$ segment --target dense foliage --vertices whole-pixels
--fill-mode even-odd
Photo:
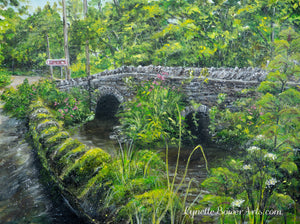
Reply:
[[[178,0],[135,0],[127,1],[121,0],[107,1],[104,6],[97,0],[90,1],[87,19],[83,17],[81,0],[69,0],[67,5],[69,29],[70,60],[73,77],[85,76],[85,62],[84,47],[88,40],[91,59],[91,73],[124,65],[147,65],[219,67],[233,67],[258,66],[269,70],[268,77],[256,88],[241,91],[241,97],[230,109],[224,104],[226,95],[220,93],[217,106],[210,109],[210,130],[215,141],[231,148],[240,157],[227,160],[225,165],[211,170],[208,177],[201,185],[208,193],[189,208],[192,214],[207,208],[218,210],[221,223],[269,223],[294,222],[300,197],[299,193],[300,103],[299,86],[291,83],[299,80],[300,42],[299,28],[300,24],[300,2],[296,0]],[[167,216],[173,222],[177,209],[182,206],[177,199],[178,189],[168,179],[166,187],[161,175],[162,165],[157,155],[149,151],[121,150],[115,161],[111,162],[100,149],[88,151],[76,141],[70,140],[66,132],[58,132],[58,127],[48,120],[48,114],[39,114],[37,118],[45,121],[42,125],[54,125],[40,134],[48,141],[44,145],[51,151],[55,142],[66,141],[56,155],[67,168],[62,173],[63,180],[72,187],[87,183],[89,188],[81,188],[80,197],[99,196],[104,188],[109,189],[103,206],[121,219],[126,219],[132,222],[160,222]],[[18,1],[12,0],[0,4],[0,55],[1,69],[11,69],[15,75],[17,69],[46,70],[45,62],[46,58],[63,58],[63,38],[60,8],[56,4],[37,9],[33,14],[21,17],[25,11],[16,12],[11,6],[18,6]],[[158,79],[134,87],[137,93],[136,98],[125,103],[123,112],[119,114],[123,132],[132,139],[136,145],[156,145],[164,142],[180,144],[182,132],[186,132],[180,113],[185,106],[182,94],[172,87],[165,84],[166,74],[158,75]],[[86,92],[76,89],[68,93],[58,91],[51,82],[47,81],[32,85],[25,81],[17,90],[11,89],[5,91],[1,97],[6,103],[3,109],[22,119],[27,117],[30,104],[40,97],[58,119],[69,125],[89,119],[90,113]],[[10,77],[1,72],[0,85],[7,85]],[[101,166],[101,172],[94,175],[94,166]],[[69,156],[73,153],[81,159],[74,160]],[[177,169],[172,180],[177,179]],[[254,97],[245,97],[250,92]],[[168,161],[165,168],[168,174]],[[104,159],[107,166],[102,166]]]
[[[6,72],[7,71],[0,70],[0,88],[3,87],[4,87],[10,84],[11,82],[11,75]]]
[[[299,176],[300,156],[298,151],[300,147],[300,99],[299,86],[291,85],[287,81],[296,80],[300,74],[299,66],[294,60],[299,61],[299,51],[300,35],[290,28],[280,33],[281,40],[275,42],[275,51],[276,55],[270,64],[270,71],[265,81],[263,81],[257,89],[257,98],[238,101],[239,111],[235,112],[214,107],[211,112],[211,129],[218,141],[235,145],[244,154],[238,160],[234,159],[228,161],[227,167],[220,167],[211,171],[210,177],[203,182],[202,186],[209,190],[213,194],[205,196],[201,202],[202,206],[210,205],[216,209],[223,201],[222,210],[244,211],[238,216],[227,215],[220,216],[223,222],[236,219],[247,220],[252,223],[266,223],[271,219],[275,222],[285,222],[294,220],[296,204],[300,197],[299,192],[300,181]]]
[[[39,98],[43,99],[46,105],[53,110],[53,111],[57,120],[63,121],[65,126],[73,125],[88,120],[86,119],[91,119],[92,114],[90,113],[88,101],[88,93],[82,89],[78,89],[74,88],[68,92],[61,92],[55,87],[55,83],[46,80],[42,81],[37,84],[30,85],[27,79],[25,79],[24,83],[16,89],[12,88],[5,90],[1,97],[5,102],[4,110],[19,118],[24,119],[27,117],[29,106],[33,101]]]
[[[179,135],[179,120],[180,112],[184,110],[186,104],[184,101],[184,96],[176,86],[170,86],[165,82],[168,78],[168,74],[164,74],[162,75],[158,74],[155,80],[132,86],[132,89],[136,91],[136,97],[132,100],[124,103],[123,110],[119,115],[123,133],[135,142],[135,144],[146,144],[154,146],[165,144],[165,141],[171,144],[178,143]],[[183,128],[182,133],[188,133],[187,129]],[[127,79],[128,84],[129,86],[132,80]]]
[[[82,0],[67,0],[67,6],[69,29],[69,44],[72,75],[76,77],[85,75],[85,62],[84,47],[87,39],[89,43],[91,66],[91,73],[124,65],[140,65],[197,66],[207,67],[214,66],[240,67],[251,66],[265,66],[268,60],[272,59],[275,53],[273,44],[279,37],[279,32],[289,26],[299,29],[300,21],[300,4],[298,0],[279,0],[275,1],[263,0],[256,1],[220,0],[216,1],[206,0],[182,0],[178,1],[170,0],[160,0],[156,1],[140,0],[125,1],[121,0],[108,1],[104,4],[98,0],[89,1],[88,16],[84,20],[82,9]],[[31,70],[46,70],[45,60],[49,57],[54,58],[60,58],[64,56],[62,45],[63,41],[62,26],[60,7],[55,4],[39,9],[27,16],[20,17],[19,13],[14,12],[12,8],[2,7],[0,39],[1,43],[1,62],[2,67],[15,69],[25,67]],[[58,74],[60,70],[55,70]]]

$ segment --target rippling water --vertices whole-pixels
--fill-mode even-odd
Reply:
[[[62,203],[57,201],[54,203],[51,199],[46,189],[39,181],[39,172],[37,167],[33,150],[29,146],[24,139],[24,137],[26,130],[23,123],[13,118],[9,118],[2,114],[2,110],[0,108],[0,224],[9,223],[9,224],[22,223],[38,223],[42,224],[77,223],[82,223],[63,205],[56,205]]]

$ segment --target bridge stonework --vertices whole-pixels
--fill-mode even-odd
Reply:
[[[199,141],[203,143],[210,139],[209,131],[208,127],[209,123],[208,113],[210,108],[216,104],[218,94],[223,93],[227,94],[225,104],[229,105],[241,96],[240,91],[246,88],[255,88],[266,78],[267,72],[261,69],[255,68],[208,68],[204,70],[200,68],[164,67],[160,66],[149,66],[142,67],[124,66],[117,69],[106,71],[93,75],[89,78],[80,78],[68,80],[61,80],[57,81],[57,87],[62,90],[67,90],[73,87],[81,87],[91,91],[92,100],[91,109],[95,111],[96,117],[108,118],[118,110],[119,104],[131,99],[134,95],[125,80],[131,77],[132,82],[138,84],[144,81],[153,81],[158,79],[157,74],[164,75],[166,83],[172,86],[181,87],[182,91],[186,94],[188,101],[193,101],[202,105],[197,108],[190,106],[185,109],[182,114],[186,119],[192,133],[199,137]],[[191,112],[195,112],[198,119],[198,126],[193,125]],[[204,71],[206,71],[206,77],[208,82],[204,82],[204,77],[199,77]],[[191,79],[191,70],[193,77]]]
[[[80,78],[68,80],[58,80],[56,84],[59,89],[64,90],[74,87],[81,87],[92,91],[93,98],[92,100],[94,109],[96,109],[97,103],[102,96],[110,94],[116,97],[120,103],[124,102],[132,97],[133,93],[125,82],[125,78],[132,77],[133,82],[137,84],[143,81],[158,79],[156,74],[165,74],[166,82],[172,86],[181,87],[186,94],[189,100],[193,100],[196,102],[210,107],[216,104],[217,97],[219,93],[223,93],[227,94],[227,103],[230,103],[240,97],[240,90],[247,88],[252,88],[258,86],[260,82],[264,80],[268,72],[258,68],[207,68],[208,76],[207,75],[208,82],[203,84],[203,78],[198,78],[203,70],[202,68],[192,68],[153,66],[151,65],[142,67],[124,66],[117,69],[106,71],[93,75],[89,78]],[[192,70],[193,78],[191,81],[190,76]],[[205,110],[203,108],[199,110]]]

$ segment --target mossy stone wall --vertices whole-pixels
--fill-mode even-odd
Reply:
[[[124,223],[128,221],[130,216],[138,212],[142,212],[144,217],[148,219],[153,212],[149,206],[149,201],[145,201],[145,205],[140,201],[144,196],[149,194],[157,196],[157,200],[163,200],[158,197],[166,197],[166,201],[172,192],[164,195],[160,194],[153,194],[150,192],[167,192],[164,173],[164,163],[156,153],[146,150],[141,150],[136,153],[135,160],[126,160],[126,166],[121,158],[117,158],[113,159],[107,152],[99,148],[90,148],[77,140],[71,138],[67,132],[63,130],[61,125],[55,120],[50,111],[45,107],[40,100],[31,104],[28,117],[29,121],[29,133],[43,168],[43,173],[47,174],[48,178],[60,192],[57,192],[68,200],[71,207],[76,211],[77,215],[84,219],[86,223]],[[147,207],[147,210],[135,211],[130,212],[133,205],[138,201],[139,205]],[[178,200],[175,194],[171,199]],[[179,208],[181,203],[177,203]]]

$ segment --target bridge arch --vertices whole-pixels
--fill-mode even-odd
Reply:
[[[102,86],[104,87],[99,87],[96,92],[97,92],[96,97],[95,117],[98,119],[102,119],[104,120],[111,119],[115,118],[115,116],[119,109],[120,105],[120,104],[124,102],[124,98],[117,89],[113,88],[114,87]]]
[[[185,108],[185,110],[181,112],[181,116],[185,117],[185,121],[187,125],[188,130],[190,130],[193,135],[198,137],[197,138],[194,143],[198,144],[203,143],[209,143],[209,142],[211,138],[209,131],[209,112],[210,108],[205,105],[201,105],[197,108],[192,107],[194,106],[189,106]]]

